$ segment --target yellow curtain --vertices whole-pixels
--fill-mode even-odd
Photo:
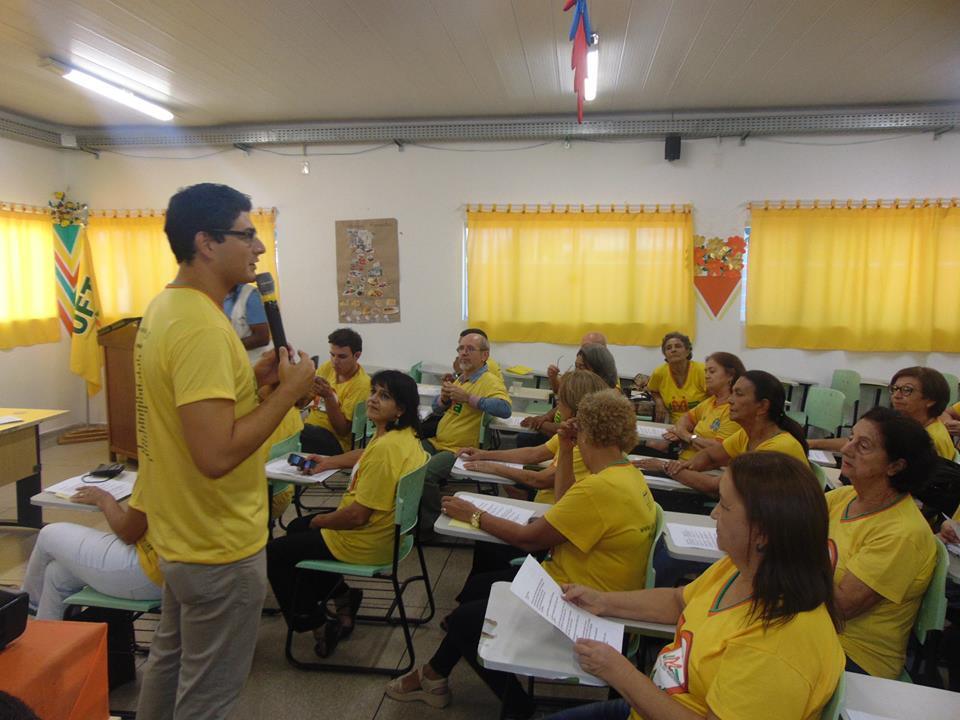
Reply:
[[[93,256],[104,325],[125,317],[141,316],[149,303],[176,275],[178,267],[163,230],[164,216],[162,211],[133,217],[91,216],[88,221],[87,236]],[[276,280],[275,221],[275,210],[258,210],[251,213],[251,219],[266,250],[258,264],[258,272],[271,272]]]
[[[56,296],[53,233],[49,214],[0,209],[0,349],[59,341],[60,335]]]
[[[578,344],[584,332],[602,330],[613,344],[658,345],[664,332],[678,330],[695,335],[695,304],[693,283],[692,218],[688,208],[671,208],[663,212],[534,212],[528,213],[468,211],[467,259],[469,325],[481,327],[496,341]]]
[[[748,346],[867,351],[921,351],[960,352],[960,323],[956,311],[960,304],[960,210],[954,203],[911,203],[906,207],[865,206],[836,208],[784,209],[752,208],[747,284],[746,337]]]

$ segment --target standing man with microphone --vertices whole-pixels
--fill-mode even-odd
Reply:
[[[184,188],[170,199],[164,228],[179,265],[177,277],[150,303],[139,328],[134,351],[139,461],[139,478],[129,505],[147,514],[164,578],[162,613],[142,685],[137,713],[139,720],[209,720],[225,718],[238,697],[251,667],[266,586],[265,552],[268,514],[264,457],[260,449],[296,401],[310,392],[315,368],[304,352],[293,365],[284,346],[252,366],[220,303],[233,286],[254,280],[257,259],[265,250],[250,219],[250,198],[227,186],[206,183]]]

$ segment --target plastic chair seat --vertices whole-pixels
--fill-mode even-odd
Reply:
[[[64,604],[91,607],[95,607],[141,613],[155,613],[160,611],[161,605],[161,600],[146,600],[140,601],[121,598],[101,593],[86,585],[82,590],[67,597]]]
[[[364,577],[376,577],[382,575],[390,575],[393,567],[392,562],[381,565],[366,565],[350,563],[333,560],[307,560],[297,563],[296,568],[305,570],[318,571]],[[408,534],[402,538],[398,557],[398,561],[402,561],[410,552],[413,547],[413,538]]]

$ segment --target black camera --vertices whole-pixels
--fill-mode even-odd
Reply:
[[[298,468],[302,471],[305,472],[313,468],[317,465],[316,461],[304,457],[295,453],[291,453],[288,457],[288,463]]]

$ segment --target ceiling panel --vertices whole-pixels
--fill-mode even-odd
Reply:
[[[156,123],[68,84],[37,64],[48,55],[112,77],[131,76],[131,89],[169,105],[182,126],[303,121],[575,114],[568,34],[572,13],[563,13],[561,0],[227,0],[0,0],[0,110],[67,125],[88,126]],[[960,101],[960,2],[946,0],[590,0],[591,21],[601,38],[599,98],[584,109],[593,113]]]

